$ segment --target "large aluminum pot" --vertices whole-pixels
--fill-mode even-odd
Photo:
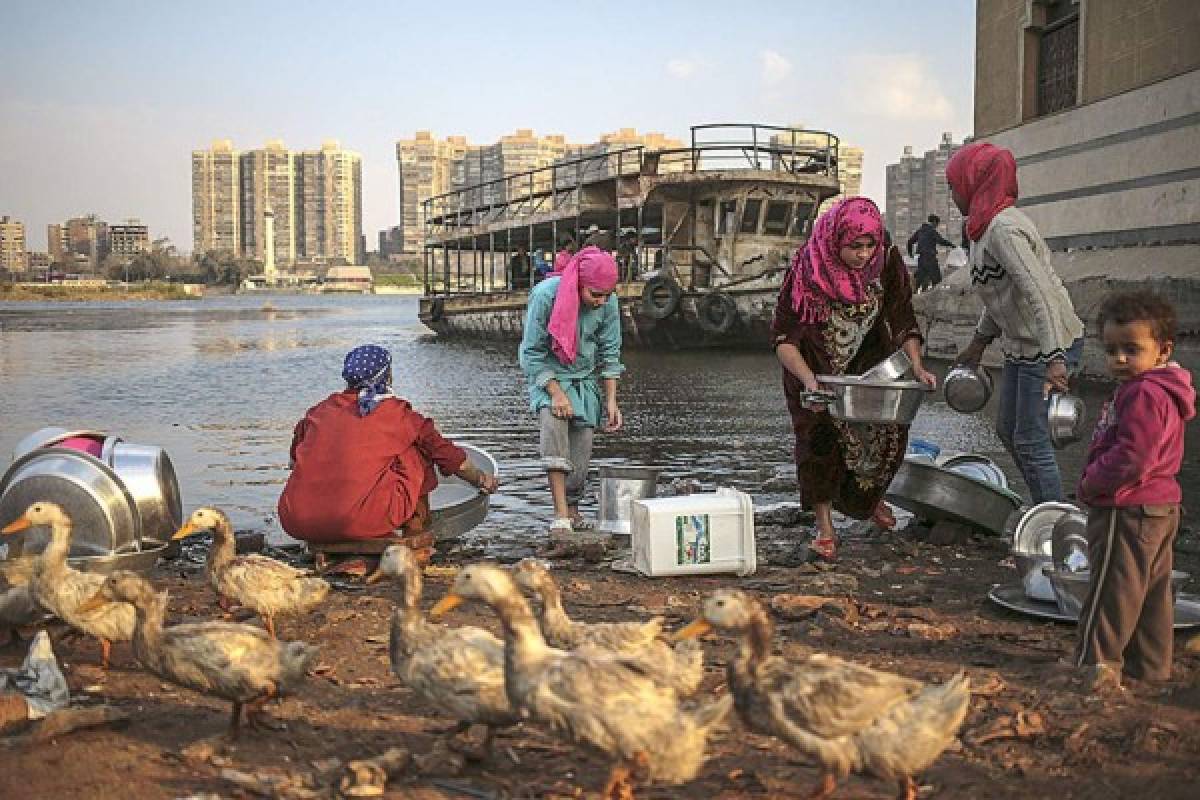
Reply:
[[[54,426],[40,429],[24,437],[14,446],[12,458],[15,460],[37,449],[53,446],[65,440],[80,437],[89,437],[101,440],[106,436],[103,432],[86,429],[70,429]]]
[[[172,535],[182,524],[182,503],[179,484],[170,459],[164,449],[157,446],[134,444],[110,437],[105,443],[105,453],[109,455],[111,466],[123,482],[133,499],[141,521],[141,531],[143,536],[162,541],[170,541]]]
[[[1050,395],[1047,410],[1047,422],[1050,439],[1055,449],[1061,449],[1080,440],[1085,416],[1085,405],[1079,397],[1066,393],[1056,392]]]
[[[913,421],[922,402],[932,389],[919,381],[867,381],[855,376],[818,375],[817,380],[821,387],[834,395],[828,411],[835,418],[851,422],[909,424]]]
[[[958,473],[940,468],[926,459],[909,457],[904,460],[887,490],[886,499],[926,520],[950,520],[966,523],[998,535],[1003,535],[1008,517],[1021,505],[1021,498],[1013,492]]]
[[[599,471],[599,531],[617,535],[631,535],[632,501],[656,496],[657,477],[662,469],[658,467],[632,466],[600,466]]]
[[[137,551],[140,545],[141,522],[134,500],[117,474],[99,459],[72,449],[44,447],[30,451],[14,462],[0,480],[0,519],[5,525],[19,516],[35,501],[51,501],[61,506],[73,522],[71,556],[100,556]],[[49,541],[49,530],[35,528],[24,534],[22,552],[40,552]]]
[[[456,476],[449,476],[440,478],[438,487],[430,494],[431,529],[438,540],[458,538],[484,521],[490,506],[490,495]],[[460,445],[470,462],[483,472],[492,475],[498,475],[498,463],[483,449],[470,445]]]
[[[943,391],[946,402],[953,409],[961,413],[974,413],[982,410],[986,405],[993,391],[992,378],[986,369],[979,365],[960,364],[953,367],[947,374],[943,382]]]

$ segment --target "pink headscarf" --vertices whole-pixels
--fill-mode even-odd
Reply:
[[[599,292],[611,292],[618,282],[618,270],[615,260],[608,252],[594,246],[587,246],[578,251],[566,265],[560,277],[555,299],[547,329],[552,341],[552,351],[565,364],[574,363],[578,353],[578,322],[581,286]]]
[[[996,215],[1005,208],[1013,206],[1018,196],[1017,167],[1011,151],[985,142],[975,142],[960,148],[947,163],[946,172],[947,181],[956,194],[968,204],[967,221],[967,234],[972,241],[979,241]]]
[[[792,261],[793,279],[791,296],[793,309],[803,324],[826,322],[830,313],[830,301],[846,304],[857,304],[866,300],[866,287],[879,277],[884,262],[882,217],[875,203],[866,197],[851,197],[837,203],[819,217],[805,246],[797,251]],[[870,260],[861,270],[851,269],[840,260],[840,249],[864,234],[875,239],[876,248]]]
[[[553,270],[548,274],[548,277],[559,276],[563,274],[567,265],[575,255],[564,248],[556,254],[553,266]]]

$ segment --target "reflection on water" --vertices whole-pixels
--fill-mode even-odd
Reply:
[[[291,429],[307,408],[340,387],[341,358],[354,345],[373,340],[393,350],[396,391],[437,420],[442,430],[489,450],[501,463],[502,491],[493,498],[491,515],[475,535],[495,544],[526,539],[544,530],[550,516],[547,491],[536,453],[537,437],[513,345],[445,342],[434,339],[417,319],[415,298],[391,296],[271,296],[272,309],[264,310],[262,298],[244,296],[180,302],[0,304],[0,412],[0,461],[6,461],[14,444],[29,431],[49,425],[110,430],[131,441],[166,446],[180,476],[186,507],[211,503],[227,509],[238,527],[278,529],[273,508],[285,480]],[[619,392],[628,426],[620,436],[597,436],[596,462],[662,465],[662,483],[684,476],[697,478],[706,486],[733,485],[766,502],[794,498],[793,493],[763,489],[779,471],[789,475],[792,444],[777,365],[771,353],[627,353],[628,372]],[[947,448],[984,452],[1002,464],[1016,488],[1023,490],[986,417],[958,415],[936,400],[923,407],[912,433]],[[1085,449],[1081,443],[1062,453],[1067,482],[1077,479]],[[1110,387],[1086,386],[1081,388],[1093,420]],[[1190,486],[1198,483],[1197,466],[1188,466],[1183,476]]]

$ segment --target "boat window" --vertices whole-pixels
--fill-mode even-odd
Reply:
[[[768,204],[762,232],[769,235],[785,235],[791,220],[792,203],[787,201],[772,201]]]
[[[741,233],[748,233],[752,234],[757,232],[759,224],[759,219],[763,203],[760,198],[746,198],[740,230]]]
[[[717,235],[724,235],[730,232],[736,225],[737,199],[725,200],[720,203],[720,214],[717,221]]]
[[[792,227],[791,236],[796,237],[802,237],[807,235],[809,223],[814,209],[814,203],[798,202],[796,206]]]

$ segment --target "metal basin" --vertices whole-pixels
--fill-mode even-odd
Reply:
[[[1086,536],[1087,518],[1083,512],[1076,510],[1061,516],[1053,526],[1051,539],[1053,562],[1060,571],[1078,572],[1089,569],[1089,559],[1090,547]]]
[[[1004,488],[1008,487],[1007,479],[1002,469],[988,457],[974,454],[963,454],[944,459],[938,462],[941,467]]]
[[[982,481],[941,468],[925,459],[917,458],[906,458],[897,472],[885,495],[889,501],[927,520],[951,520],[966,523],[1001,536],[1008,518],[1021,504],[1021,498],[1014,493]]]
[[[105,451],[111,453],[110,465],[124,483],[140,516],[142,536],[169,542],[172,534],[182,525],[182,504],[179,485],[173,466],[165,450],[161,447],[128,443],[111,438],[105,444]]]
[[[1082,435],[1082,428],[1086,410],[1082,399],[1067,393],[1053,393],[1049,399],[1047,410],[1048,429],[1051,442],[1057,450],[1079,441]]]
[[[71,556],[95,556],[138,551],[141,534],[141,525],[134,501],[120,479],[110,467],[92,456],[73,450],[53,447],[32,450],[14,462],[0,481],[0,519],[6,524],[21,515],[30,504],[39,501],[51,501],[61,506],[73,522]],[[18,549],[22,552],[41,552],[49,540],[49,530],[38,526],[25,533]]]
[[[993,384],[991,376],[986,369],[978,365],[958,364],[947,373],[943,383],[943,391],[946,402],[953,409],[961,413],[976,413],[985,407],[993,391]]]
[[[457,476],[440,477],[438,486],[430,495],[431,527],[437,539],[454,539],[476,527],[486,518],[490,503],[490,496]],[[485,451],[473,445],[460,445],[471,463],[486,474],[498,475],[498,463]]]
[[[656,496],[658,474],[662,471],[660,467],[630,466],[600,466],[599,471],[599,530],[614,535],[631,535],[632,501]]]
[[[1048,577],[1042,569],[1047,566],[1052,566],[1052,559],[1048,556],[1037,556],[1016,553],[1012,555],[1018,571],[1021,576],[1022,584],[1027,597],[1045,602],[1056,603],[1056,598],[1053,587]]]
[[[1052,540],[1054,527],[1063,516],[1072,513],[1079,513],[1079,508],[1069,503],[1054,501],[1047,501],[1031,507],[1021,518],[1015,529],[1012,542],[1013,553],[1034,556],[1053,556]]]
[[[24,437],[13,448],[13,461],[37,449],[53,446],[57,443],[67,439],[78,437],[89,437],[103,440],[106,434],[99,431],[84,429],[69,429],[61,427],[53,426],[40,429]]]
[[[1078,618],[1088,594],[1090,582],[1090,572],[1057,572],[1051,564],[1042,569],[1054,588],[1055,600],[1061,613]],[[1171,585],[1173,597],[1177,600],[1181,590],[1190,577],[1189,573],[1173,569],[1171,576]]]
[[[160,557],[166,556],[171,548],[171,543],[150,539],[142,539],[142,550],[137,551],[94,556],[70,557],[67,562],[78,571],[106,574],[116,570],[123,570],[144,573],[152,569]]]
[[[855,376],[839,376],[821,375],[816,378],[822,388],[832,393],[833,398],[828,410],[835,418],[853,422],[901,424],[910,424],[915,417],[922,402],[932,390],[924,384],[916,381],[867,381]]]

